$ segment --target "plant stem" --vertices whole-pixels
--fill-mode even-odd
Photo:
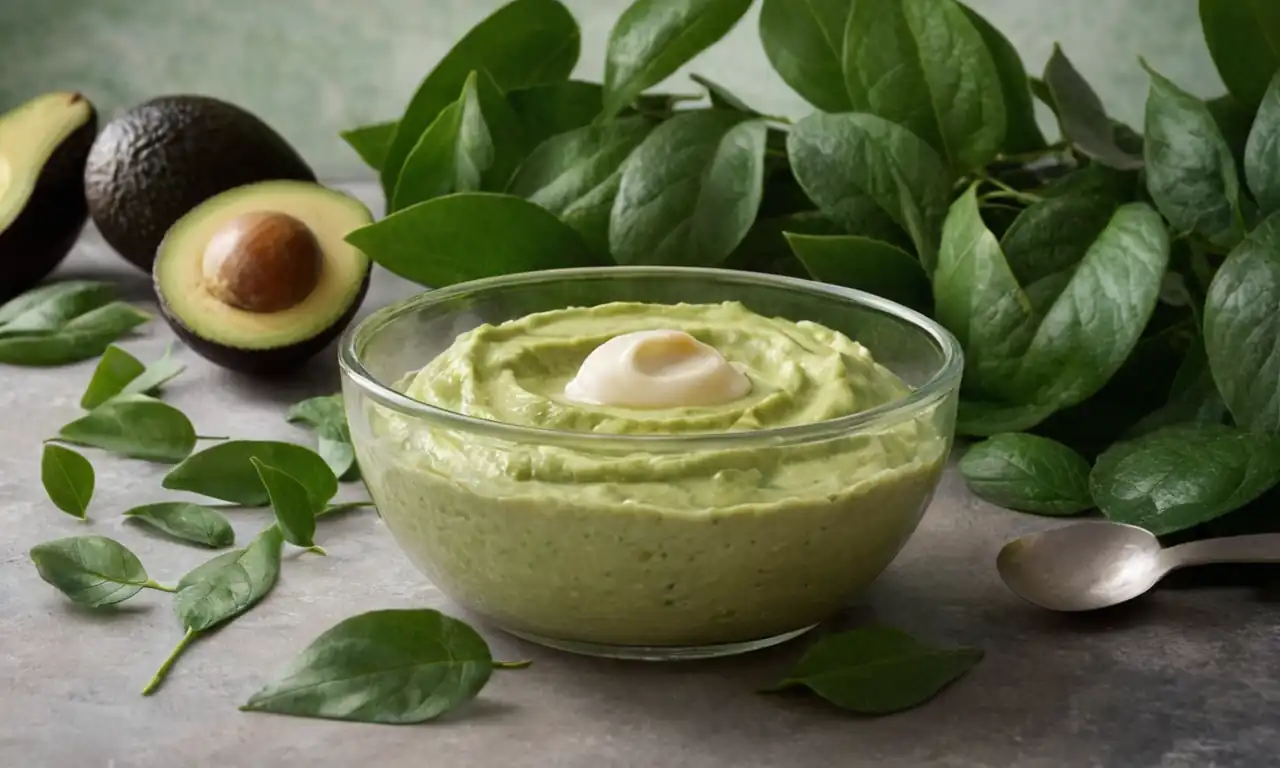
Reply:
[[[204,440],[208,441],[217,440],[230,440],[229,436],[213,436],[197,435],[197,440]]]
[[[323,548],[318,545],[314,545],[305,549],[306,551],[322,556],[327,556],[327,552]]]
[[[176,587],[161,584],[153,580],[148,580],[142,584],[142,587],[168,593],[175,593],[178,591]]]
[[[1012,187],[1000,180],[990,176],[982,175],[981,180],[996,187],[1002,192],[999,196],[1015,199],[1028,204],[1034,204],[1039,202],[1043,199],[1038,195],[1018,190]],[[988,193],[983,197],[995,197],[998,193]]]
[[[1042,158],[1061,153],[1070,147],[1067,141],[1059,141],[1041,150],[1034,150],[1026,152],[1009,154],[1003,154],[999,155],[999,160],[1019,162],[1034,161]]]
[[[196,631],[188,628],[184,635],[164,661],[153,677],[147,684],[141,692],[143,696],[148,696],[155,692],[160,686],[177,659],[197,635]]]
[[[528,668],[532,664],[532,660],[523,660],[521,661],[508,662],[506,661],[493,661],[493,669],[498,669],[515,670]]]

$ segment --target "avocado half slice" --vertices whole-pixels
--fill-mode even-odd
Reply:
[[[162,313],[185,343],[207,359],[228,368],[254,374],[280,373],[296,367],[326,347],[352,320],[368,288],[372,264],[366,255],[343,239],[351,231],[374,221],[369,209],[358,200],[315,183],[272,180],[235,188],[210,198],[179,219],[165,235],[158,249],[152,276]]]
[[[0,116],[0,301],[29,289],[51,272],[65,257],[75,243],[88,215],[82,181],[83,169],[96,132],[97,120],[93,105],[78,93],[56,92],[44,94]]]
[[[317,181],[311,168],[282,136],[252,113],[232,104],[206,96],[184,94],[159,97],[133,107],[108,123],[93,145],[83,177],[90,213],[104,239],[129,262],[150,273],[159,244],[169,228],[183,215],[214,195],[236,187],[267,180]]]

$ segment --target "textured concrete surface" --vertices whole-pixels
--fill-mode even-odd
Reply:
[[[369,726],[241,713],[235,708],[318,634],[343,618],[374,608],[420,606],[454,610],[406,561],[372,511],[326,520],[317,534],[329,557],[289,554],[276,590],[256,609],[194,645],[153,698],[137,694],[181,634],[165,594],[146,591],[115,611],[80,610],[39,579],[25,552],[38,541],[92,531],[115,537],[134,549],[155,579],[172,582],[210,553],[161,539],[120,519],[127,507],[173,497],[158,486],[165,468],[87,451],[98,471],[98,487],[87,524],[66,517],[47,501],[38,480],[40,442],[75,415],[92,362],[56,370],[0,369],[0,765],[51,767],[336,766],[510,768],[627,768],[880,766],[884,768],[1076,768],[1190,768],[1275,765],[1280,746],[1280,584],[1163,590],[1126,608],[1089,616],[1058,616],[1024,605],[1000,584],[993,564],[1004,540],[1054,523],[1005,511],[974,499],[950,471],[918,534],[869,594],[838,623],[889,622],[935,642],[980,645],[987,657],[970,675],[923,708],[876,720],[848,716],[802,696],[762,696],[753,691],[777,678],[802,650],[805,641],[731,660],[664,665],[595,660],[546,651],[484,627],[498,657],[533,659],[530,670],[498,674],[478,700],[441,722],[407,727]],[[338,376],[329,355],[296,378],[267,384],[220,371],[183,349],[189,369],[164,395],[191,415],[199,431],[249,437],[306,440],[282,419],[286,406],[303,396],[335,391]],[[117,277],[137,301],[148,300],[149,282],[89,235],[62,275]],[[146,360],[158,356],[172,336],[158,321],[123,346]],[[364,312],[411,293],[413,288],[380,273]],[[267,522],[265,511],[232,513],[242,542]]]
[[[357,124],[397,118],[422,77],[469,28],[506,0],[220,0],[214,3],[191,0],[4,0],[0,2],[0,50],[4,50],[4,67],[0,69],[0,107],[24,100],[44,90],[82,88],[106,115],[162,93],[197,91],[225,98],[251,109],[281,131],[324,176],[367,176],[369,172],[336,134]],[[1191,92],[1210,97],[1223,90],[1200,33],[1196,0],[969,0],[1017,45],[1030,71],[1039,72],[1058,41],[1117,118],[1140,125],[1148,78],[1136,62],[1139,55]],[[812,110],[773,72],[758,42],[759,2],[723,41],[674,74],[662,87],[696,93],[687,74],[698,72],[737,92],[750,103],[775,114],[801,116]],[[600,81],[609,29],[632,0],[563,0],[579,21],[584,42],[575,77]]]

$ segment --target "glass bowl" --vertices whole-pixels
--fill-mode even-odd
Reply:
[[[882,572],[914,532],[932,496],[951,446],[963,362],[959,344],[945,329],[917,312],[866,293],[794,278],[712,269],[645,267],[606,267],[516,274],[434,290],[380,310],[345,335],[341,350],[344,398],[357,458],[376,507],[405,554],[452,600],[505,631],[548,646],[595,655],[651,659],[697,658],[743,652],[791,639],[840,611]],[[428,405],[401,394],[409,378],[467,330],[543,311],[619,301],[671,304],[738,301],[757,314],[820,323],[861,343],[911,388],[905,398],[852,415],[806,425],[750,431],[658,436],[559,431],[482,420]],[[782,495],[759,479],[772,468],[788,467],[816,456],[825,462]],[[724,488],[706,503],[667,504],[691,478]],[[644,482],[612,476],[610,467],[645,466]],[[540,470],[552,464],[561,469],[552,478]],[[566,466],[594,468],[583,473],[564,472]]]

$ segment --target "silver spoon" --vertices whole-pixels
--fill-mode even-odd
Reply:
[[[1202,540],[1163,549],[1155,536],[1140,527],[1105,521],[1088,521],[1029,535],[1008,542],[997,557],[997,568],[1007,587],[1027,601],[1055,611],[1086,611],[1115,605],[1143,595],[1168,573],[1177,568],[1214,563],[1280,563],[1280,534],[1258,534]]]

